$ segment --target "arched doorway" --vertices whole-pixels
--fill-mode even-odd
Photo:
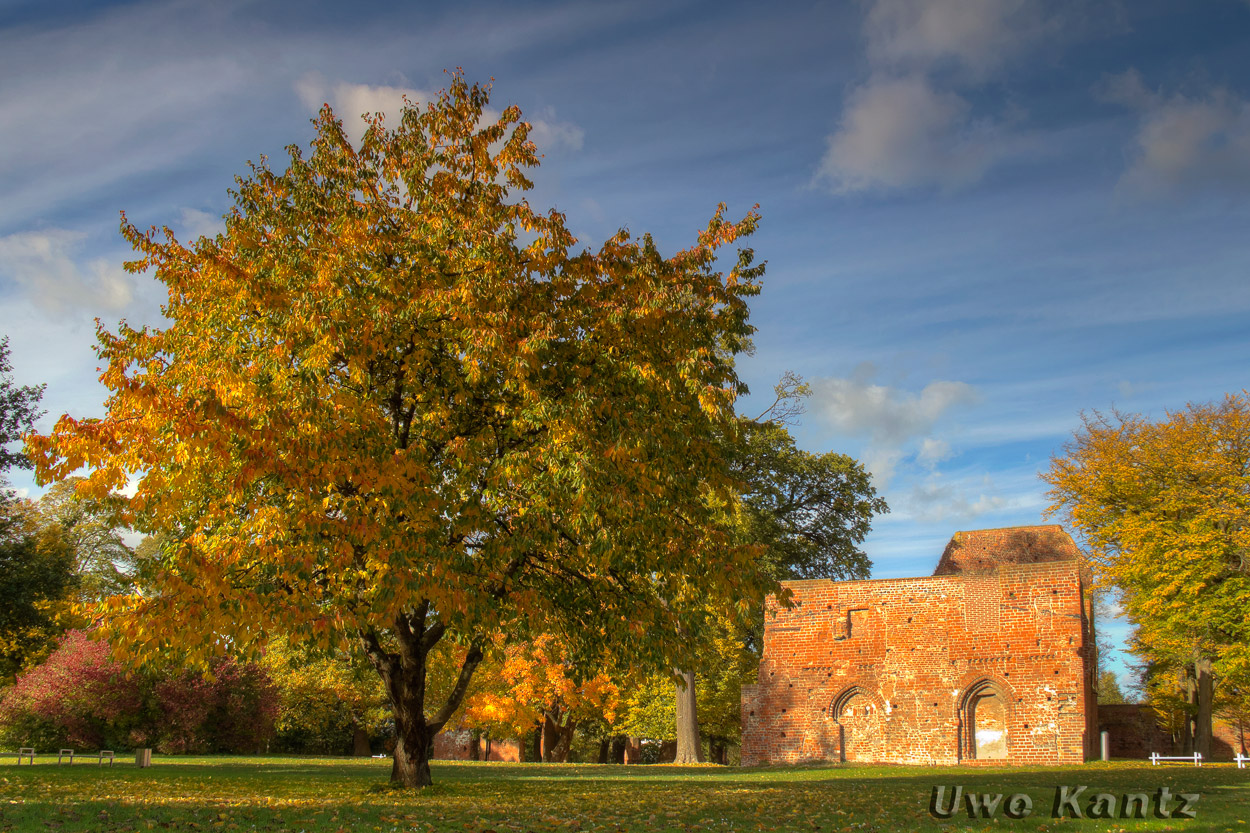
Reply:
[[[879,761],[883,745],[883,718],[877,699],[856,686],[844,692],[833,702],[832,715],[839,732],[842,761]]]
[[[964,697],[960,713],[960,758],[972,760],[1004,760],[1008,758],[1008,701],[999,687],[991,681],[983,680],[972,685]]]

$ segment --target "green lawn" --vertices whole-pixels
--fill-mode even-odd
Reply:
[[[389,761],[268,757],[153,757],[153,768],[140,770],[130,763],[99,767],[94,764],[17,766],[11,758],[0,761],[0,831],[305,831],[543,831],[777,830],[798,831],[948,830],[1162,830],[1250,832],[1250,772],[1227,765],[1155,768],[1127,762],[1055,768],[787,767],[757,768],[438,763],[434,769],[435,786],[418,794],[387,789]],[[1055,785],[1083,785],[1092,793],[1151,792],[1164,785],[1172,792],[1200,793],[1195,820],[1055,820],[1050,817]],[[958,785],[977,792],[1030,794],[1035,809],[1024,820],[969,818],[965,809],[949,821],[936,821],[927,814],[930,792],[935,784]]]

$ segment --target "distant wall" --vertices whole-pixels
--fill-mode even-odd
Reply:
[[[474,740],[471,730],[451,730],[439,733],[434,740],[432,758],[438,760],[483,760],[509,762],[519,762],[523,759],[520,741],[514,740]]]

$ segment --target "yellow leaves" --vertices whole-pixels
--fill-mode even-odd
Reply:
[[[1230,667],[1243,661],[1250,632],[1245,614],[1229,613],[1250,604],[1250,584],[1238,575],[1237,552],[1245,552],[1250,521],[1250,399],[1244,394],[1227,396],[1219,403],[1192,405],[1155,423],[1137,415],[1094,416],[1085,418],[1085,425],[1043,478],[1051,485],[1052,513],[1061,511],[1085,534],[1102,579],[1122,589],[1126,610],[1139,625],[1139,643],[1143,650],[1188,652],[1197,643]]]

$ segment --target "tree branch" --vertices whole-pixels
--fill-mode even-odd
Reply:
[[[446,702],[433,719],[427,721],[427,727],[431,734],[438,733],[462,702],[473,674],[483,657],[483,653],[479,641],[474,641],[470,646],[463,663],[456,684]]]

